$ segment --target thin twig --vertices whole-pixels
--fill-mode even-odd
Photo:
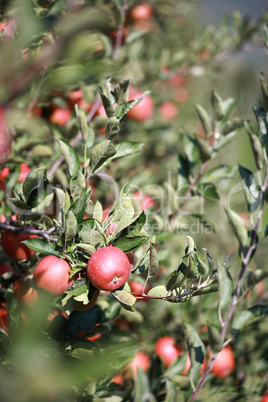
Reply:
[[[51,232],[52,234],[56,228],[55,226],[45,231],[38,229],[31,228],[27,227],[22,227],[11,225],[7,223],[0,223],[0,230],[7,230],[15,233],[32,234],[37,235],[51,242],[55,242],[55,244],[58,240],[59,239],[51,236],[50,237]]]

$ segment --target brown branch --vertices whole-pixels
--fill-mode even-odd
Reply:
[[[42,237],[47,240],[51,242],[55,242],[55,244],[58,240],[58,238],[55,238],[49,235],[53,233],[56,228],[55,226],[45,231],[39,229],[35,229],[33,228],[16,226],[6,223],[0,223],[0,230],[7,230],[16,233],[22,233],[38,235],[40,237]]]

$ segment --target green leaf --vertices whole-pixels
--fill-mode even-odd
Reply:
[[[224,136],[243,127],[244,125],[244,119],[238,117],[228,121],[227,121],[221,129],[221,132]]]
[[[21,242],[31,249],[37,252],[44,254],[58,256],[60,255],[60,252],[55,249],[55,244],[51,242],[44,239],[40,239],[34,238],[35,239],[31,239],[23,241]]]
[[[73,240],[76,235],[77,229],[77,220],[73,212],[70,210],[67,215],[66,221],[65,224],[65,241]]]
[[[205,355],[205,347],[199,336],[195,330],[192,325],[184,323],[184,327],[186,339],[189,355],[190,355],[191,363],[190,375],[192,379],[193,379],[196,374],[199,373],[200,368],[203,363]]]
[[[85,144],[87,141],[87,137],[88,139],[89,132],[86,115],[85,115],[84,111],[79,110],[77,103],[75,106],[75,110],[76,114],[79,124],[80,130],[81,131]]]
[[[222,309],[231,303],[233,291],[233,284],[232,279],[229,273],[229,270],[220,262],[218,262],[218,268],[217,272],[219,287],[219,305],[220,309]]]
[[[199,162],[199,153],[197,143],[194,138],[189,135],[184,135],[183,140],[183,146],[185,153],[187,156],[187,158],[191,164],[193,166]]]
[[[80,171],[82,170],[78,170],[77,184],[81,189],[85,189],[86,185],[86,182],[84,174]]]
[[[150,254],[148,270],[148,278],[150,278],[156,275],[158,271],[159,268],[159,264],[157,252],[154,246],[151,243],[150,250]]]
[[[232,324],[232,330],[236,333],[238,332],[246,326],[268,315],[268,306],[266,305],[256,305],[246,310],[245,310],[239,313],[235,318]]]
[[[162,297],[164,298],[168,296],[169,292],[164,285],[161,285],[154,287],[149,290],[148,295],[154,297]]]
[[[27,176],[23,183],[22,188],[23,193],[27,206],[32,207],[30,208],[36,207],[46,198],[48,191],[49,181],[48,183],[46,172],[46,167],[41,167],[31,171]]]
[[[115,102],[119,105],[123,104],[128,101],[129,94],[128,91],[130,79],[126,79],[119,82],[114,88],[113,92],[115,100]]]
[[[202,162],[205,162],[210,159],[212,154],[212,150],[208,143],[201,138],[200,136],[196,135],[195,136],[195,141],[199,150],[200,157]]]
[[[194,251],[195,247],[195,243],[192,237],[190,236],[186,236],[188,243],[188,245],[185,250],[185,256],[187,256]]]
[[[164,185],[167,191],[167,211],[169,215],[173,214],[178,208],[178,197],[176,192],[172,185],[168,182],[164,182]]]
[[[180,390],[170,381],[167,378],[166,383],[166,396],[164,402],[184,402],[184,397],[180,394],[182,394]]]
[[[84,230],[80,232],[80,235],[82,239],[83,243],[89,244],[95,247],[95,248],[98,246],[103,246],[104,244],[104,239],[103,237],[97,230],[93,229],[87,229],[89,230]]]
[[[241,393],[241,391],[238,392],[219,392],[213,393],[213,395],[208,397],[206,400],[206,402],[216,402],[214,401],[221,402],[237,402],[241,400],[245,400],[246,401],[250,396],[251,398],[252,394],[250,395],[244,394],[246,393]]]
[[[217,353],[221,351],[223,347],[223,340],[221,339],[220,332],[215,326],[208,325],[208,334],[209,344],[211,349],[213,353]]]
[[[116,150],[113,144],[110,140],[104,140],[99,143],[91,150],[90,155],[90,166],[92,170],[92,172],[95,172],[101,168],[106,161],[108,159],[114,155],[116,154]]]
[[[188,260],[186,269],[183,270],[183,274],[184,274],[187,280],[187,282],[191,282],[194,280],[199,279],[200,275],[198,267],[192,255],[190,254],[187,259]],[[181,269],[185,267],[185,263],[183,263]]]
[[[115,241],[114,246],[119,248],[126,253],[135,251],[135,250],[139,248],[149,240],[149,237],[147,236],[138,236],[134,237],[130,237],[132,238],[125,237]]]
[[[208,137],[212,134],[212,127],[211,120],[208,113],[207,112],[203,106],[199,105],[195,105],[199,118],[204,129],[207,138]]]
[[[179,159],[178,178],[178,192],[179,196],[183,197],[187,191],[188,191],[190,182],[189,178],[190,172],[190,163],[186,156],[179,154]]]
[[[115,116],[115,111],[113,105],[113,104],[109,98],[105,95],[102,88],[100,86],[99,88],[99,92],[101,96],[101,98],[106,114],[108,118]]]
[[[144,370],[138,367],[137,370],[135,379],[134,398],[134,402],[157,402],[155,398],[151,392],[150,391],[150,386],[148,378]]]
[[[127,140],[124,140],[115,145],[115,148],[116,152],[113,157],[108,158],[104,164],[103,163],[103,167],[108,166],[112,161],[131,155],[137,153],[141,151],[144,145],[140,143],[136,142],[132,142]]]
[[[236,168],[235,166],[220,165],[216,167],[211,169],[204,173],[200,179],[200,183],[208,183],[219,182],[219,180],[228,178],[232,178],[235,172]]]
[[[209,273],[209,268],[205,262],[205,258],[204,257],[201,253],[196,250],[194,252],[195,263],[198,267],[198,270],[201,276],[207,276]]]
[[[120,303],[125,309],[130,311],[134,311],[133,305],[134,306],[137,298],[130,293],[124,290],[118,290],[114,292],[113,293],[113,294]]]
[[[243,249],[247,245],[248,235],[247,231],[244,225],[241,220],[240,216],[236,213],[230,209],[225,208],[225,211],[230,225],[239,243],[241,249]]]
[[[99,220],[97,221],[102,222],[103,216],[103,211],[102,204],[97,200],[94,207],[93,214],[93,219],[95,220]]]
[[[66,189],[65,192],[59,188],[54,188],[54,190],[58,199],[60,206],[64,214],[65,215],[68,211],[70,207],[70,198],[69,194]]]
[[[258,137],[254,132],[247,122],[244,123],[246,124],[244,124],[250,139],[252,151],[253,153],[257,169],[260,170],[262,169],[264,156],[263,153],[263,148],[261,142]]]
[[[255,105],[253,105],[253,111],[257,120],[259,129],[262,135],[262,140],[265,145],[268,141],[268,127],[267,114],[265,110],[261,106],[260,108]]]
[[[74,203],[71,206],[69,210],[70,212],[71,210],[76,218],[78,224],[80,224],[83,220],[86,208],[86,206],[84,194],[82,189],[80,187],[77,194],[78,195],[80,196],[74,198],[76,198],[76,199]]]
[[[144,211],[142,211],[137,218],[133,221],[131,223],[126,229],[128,232],[126,236],[127,237],[129,238],[137,236],[140,232],[144,225],[146,221],[146,216]]]
[[[40,202],[37,207],[31,208],[31,211],[34,213],[38,213],[42,212],[47,208],[48,208],[52,201],[54,197],[54,192],[53,192],[49,194],[43,199],[44,200]]]
[[[182,272],[178,272],[177,270],[171,273],[166,280],[165,285],[165,287],[167,291],[171,291],[178,288],[182,286],[185,281],[185,276]]]
[[[198,187],[203,197],[211,201],[218,201],[220,198],[217,192],[215,185],[212,183],[206,183],[202,182],[204,183],[200,183]]]
[[[212,284],[210,285],[209,285],[199,290],[194,290],[194,292],[192,296],[198,296],[207,294],[214,293],[218,291],[218,284]]]
[[[134,208],[132,202],[131,197],[124,195],[117,200],[121,202],[117,202],[116,208],[112,211],[114,211],[111,219],[111,224],[115,223],[117,225],[114,231],[109,237],[109,241],[112,241],[116,237],[118,233],[129,226],[133,221],[134,212]]]
[[[222,120],[225,114],[224,105],[221,97],[214,91],[212,91],[211,96],[211,102],[215,115],[217,121],[218,121]]]
[[[259,206],[261,201],[261,193],[259,185],[253,173],[249,170],[240,165],[239,166],[239,172],[243,180],[244,190],[248,208],[248,211],[251,212],[255,211]]]
[[[88,288],[85,279],[76,279],[71,289],[68,289],[68,295],[70,295],[74,297],[82,295],[84,293],[88,293]]]
[[[119,132],[120,128],[120,120],[114,116],[109,118],[106,125],[105,134],[106,138],[110,140],[110,139],[114,139]]]
[[[57,139],[57,142],[58,140],[63,155],[67,165],[70,176],[75,179],[77,176],[78,171],[80,167],[79,160],[79,159],[73,147],[67,142],[61,139]]]
[[[79,249],[84,253],[89,256],[93,254],[96,250],[96,249],[93,245],[85,243],[79,243],[75,246]]]

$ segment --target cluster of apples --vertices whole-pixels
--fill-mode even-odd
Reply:
[[[177,345],[175,340],[172,336],[164,335],[156,340],[154,350],[155,355],[159,358],[165,368],[169,367],[176,362],[178,358],[184,354],[185,352],[181,346]],[[110,381],[122,385],[123,385],[125,379],[135,378],[137,373],[138,368],[143,370],[144,372],[148,371],[151,366],[151,360],[150,355],[140,350],[139,350],[132,361],[124,368],[122,372],[113,377]],[[217,355],[212,367],[211,372],[216,378],[225,378],[231,375],[235,368],[235,357],[232,348],[228,345],[223,348]],[[189,353],[184,367],[180,374],[180,375],[184,376],[188,375],[191,365]],[[210,354],[209,352],[207,361],[205,358],[200,370],[200,375],[203,374],[210,360]],[[267,399],[263,399],[264,402]]]

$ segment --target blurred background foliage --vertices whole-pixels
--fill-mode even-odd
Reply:
[[[139,25],[131,17],[131,11],[139,1],[72,0],[22,0],[13,2],[7,0],[1,2],[2,19],[0,69],[0,103],[6,107],[9,125],[15,138],[12,159],[7,163],[12,173],[6,181],[11,187],[19,174],[19,164],[24,161],[30,168],[45,164],[50,172],[61,154],[55,138],[62,138],[72,143],[80,151],[80,144],[77,140],[78,125],[70,95],[74,90],[82,90],[87,113],[99,106],[98,87],[116,83],[123,79],[130,79],[130,85],[138,92],[150,91],[154,106],[152,117],[140,122],[127,118],[122,126],[118,140],[126,139],[143,143],[143,151],[111,164],[106,172],[122,187],[127,183],[151,196],[159,208],[159,191],[165,192],[164,182],[168,181],[173,187],[177,188],[178,152],[184,147],[186,134],[204,134],[194,105],[201,104],[212,117],[211,91],[215,90],[223,99],[234,98],[238,101],[233,114],[249,120],[255,126],[252,105],[264,106],[259,79],[260,71],[267,73],[267,50],[263,44],[262,25],[268,22],[268,13],[262,2],[253,2],[260,11],[258,16],[247,15],[242,4],[243,14],[234,9],[228,15],[218,15],[213,24],[207,15],[209,2],[193,0],[189,1],[149,1],[153,10],[151,18]],[[92,321],[92,327],[100,321],[100,306],[105,314],[104,322],[109,323],[111,330],[102,335],[96,350],[115,344],[109,353],[99,361],[103,371],[109,359],[112,373],[121,369],[131,357],[135,346],[152,354],[155,340],[166,333],[171,334],[186,348],[182,327],[181,318],[200,330],[209,322],[217,322],[217,299],[214,294],[180,304],[162,303],[156,300],[145,303],[140,302],[135,313],[121,311],[118,320],[128,323],[121,328],[114,319],[118,312],[118,301],[101,299],[98,305],[86,319]],[[199,250],[206,247],[214,258],[223,262],[228,255],[232,274],[236,278],[237,243],[229,227],[223,208],[228,205],[248,219],[242,190],[228,198],[240,177],[236,171],[230,177],[216,183],[221,200],[214,202],[196,198],[190,200],[187,208],[204,213],[204,218],[211,222],[216,231],[209,230],[197,219],[183,216],[180,223],[191,222],[190,228],[159,236],[157,246],[164,277],[176,269],[187,244],[185,234],[193,237]],[[28,371],[16,373],[17,377],[10,379],[6,371],[1,372],[1,389],[8,389],[3,401],[12,396],[16,400],[68,400],[73,400],[80,386],[77,372],[62,372],[62,378],[56,375],[57,367],[62,367],[61,356],[54,355],[54,339],[40,355],[28,353],[33,348],[32,337],[20,347],[20,340],[18,336],[12,348],[17,361],[29,358]],[[236,387],[259,395],[264,388],[267,375],[267,319],[251,326],[234,341],[237,363],[235,376],[224,381],[224,389],[231,390]],[[245,129],[241,129],[233,140],[221,150],[213,164],[226,164],[236,167],[240,163],[254,171],[254,161]],[[80,366],[78,373],[83,371],[82,377],[96,377],[85,397],[78,393],[78,400],[88,400],[96,394],[101,400],[113,390],[107,378],[98,379],[98,373]],[[115,199],[108,182],[97,176],[92,178],[95,189],[95,198],[108,208]],[[250,269],[267,269],[266,238],[258,248]],[[97,134],[96,141],[102,140],[106,116],[92,114],[90,124]],[[221,380],[213,378],[204,387],[201,400],[207,400],[210,395],[222,389]],[[69,119],[65,125],[54,124],[50,117],[57,107],[69,110]],[[50,176],[51,183],[67,185],[63,166],[59,166]],[[155,360],[150,380],[154,389],[161,376]],[[164,102],[170,102],[173,106],[171,117],[160,111]],[[259,296],[255,288],[242,304],[248,305]],[[117,345],[127,340],[131,345],[125,355]],[[52,393],[48,399],[43,395],[47,383],[51,383]],[[112,367],[113,357],[121,351],[120,363]],[[36,323],[34,316],[29,325],[30,333],[34,330]],[[70,378],[74,385],[66,392],[65,387]],[[185,398],[190,395],[188,384],[185,384]],[[69,348],[65,345],[58,351],[59,355]],[[122,29],[122,40],[118,40],[118,30]],[[266,212],[262,232],[268,220]],[[32,385],[26,392],[24,383]],[[2,202],[1,213],[7,212]],[[55,364],[53,373],[50,364],[51,360]],[[23,356],[15,355],[18,348]],[[58,383],[53,383],[54,372]],[[5,32],[8,23],[10,35]],[[148,212],[149,222],[154,221]],[[96,362],[91,365],[97,370]],[[248,400],[255,400],[252,394]]]

